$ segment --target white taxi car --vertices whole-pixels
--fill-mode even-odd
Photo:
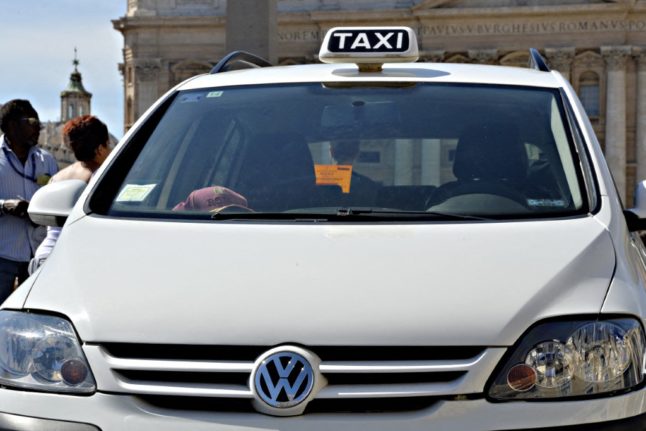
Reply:
[[[475,65],[416,63],[418,47],[412,29],[394,28],[334,28],[325,37],[319,58],[327,64],[275,67],[246,53],[234,53],[220,62],[211,73],[190,79],[168,92],[135,124],[87,188],[77,181],[55,183],[40,190],[28,209],[34,222],[66,226],[46,264],[4,303],[0,312],[0,430],[206,431],[231,430],[646,430],[646,395],[644,375],[646,296],[645,249],[636,233],[646,225],[646,187],[638,189],[636,208],[624,211],[595,135],[571,86],[533,50],[531,69]]]

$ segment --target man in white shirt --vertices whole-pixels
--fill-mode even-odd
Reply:
[[[27,209],[29,201],[35,192],[51,178],[58,170],[56,162],[52,155],[36,146],[40,132],[41,126],[37,112],[27,100],[10,100],[0,108],[0,129],[3,133],[0,137],[0,303],[4,301],[12,292],[16,279],[21,282],[27,277],[27,265],[44,234],[44,228],[35,226],[28,218]]]

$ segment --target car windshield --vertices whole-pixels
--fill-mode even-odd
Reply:
[[[294,219],[313,216],[322,219],[347,216],[411,220],[445,216],[460,219],[530,218],[564,216],[583,212],[587,207],[582,177],[558,90],[526,87],[423,83],[379,84],[318,83],[212,88],[179,92],[144,125],[113,163],[93,199],[98,212],[118,216],[225,219],[236,218],[259,218]]]

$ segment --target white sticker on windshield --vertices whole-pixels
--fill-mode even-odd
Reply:
[[[563,200],[559,199],[528,199],[527,201],[529,206],[536,207],[546,207],[563,208],[567,207],[567,202]]]
[[[129,184],[124,187],[116,198],[116,202],[142,202],[156,186],[156,184],[139,185],[137,184]]]
[[[222,97],[223,91],[211,91],[205,96],[208,98]]]
[[[201,93],[188,93],[190,94],[186,94],[179,97],[179,103],[194,103],[198,102],[203,99],[203,94]]]

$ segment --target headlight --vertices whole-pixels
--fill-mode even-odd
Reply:
[[[566,397],[592,396],[628,390],[642,383],[643,379],[645,341],[641,325],[637,320],[626,318],[596,321],[548,322],[532,328],[516,345],[489,387],[488,396],[496,400],[537,399],[556,399]]]
[[[93,393],[97,387],[72,326],[67,320],[58,317],[20,312],[1,310],[0,315],[0,385],[52,392],[79,393]]]

